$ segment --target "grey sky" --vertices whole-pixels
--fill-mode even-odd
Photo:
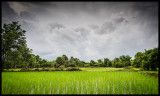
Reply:
[[[112,60],[116,57],[123,55],[129,55],[133,58],[136,53],[140,51],[142,52],[146,49],[151,49],[158,46],[158,2],[2,2],[2,24],[6,23],[10,23],[13,21],[19,21],[25,31],[26,29],[27,44],[29,48],[33,49],[33,53],[41,57],[50,61],[56,59],[56,57],[61,56],[65,53],[69,58],[72,56],[88,62],[91,60],[97,61],[99,59],[108,58]]]

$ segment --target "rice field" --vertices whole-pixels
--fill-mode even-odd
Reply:
[[[153,76],[145,75],[135,72],[128,72],[120,71],[114,72],[94,71],[75,71],[71,72],[61,71],[55,71],[53,72],[2,72],[2,86],[1,93],[4,94],[158,94],[159,90],[158,85],[158,78]]]

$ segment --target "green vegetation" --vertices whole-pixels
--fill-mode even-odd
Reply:
[[[63,54],[63,55],[56,58],[56,60],[50,61],[48,61],[39,57],[39,55],[32,54],[32,49],[30,49],[27,47],[25,34],[26,31],[21,29],[20,25],[18,25],[18,22],[13,22],[10,24],[4,24],[2,28],[2,34],[1,32],[2,38],[2,49],[1,47],[2,53],[1,51],[2,57],[2,69],[23,68],[25,72],[28,68],[39,68],[52,67],[57,68],[61,66],[70,67],[114,67],[118,68],[130,66],[132,65],[133,66],[136,68],[140,68],[143,70],[147,70],[156,71],[156,68],[158,68],[158,48],[154,48],[149,50],[145,50],[145,52],[136,52],[134,60],[131,60],[131,57],[128,55],[122,55],[118,57],[115,57],[114,60],[110,60],[109,58],[99,59],[97,61],[91,60],[89,63],[87,62],[82,61],[77,58],[74,58],[72,55],[69,60],[67,56],[68,55]]]
[[[56,60],[50,61],[40,58],[40,56],[32,53],[32,49],[28,48],[26,43],[25,30],[21,29],[20,25],[18,25],[18,22],[13,22],[10,24],[4,24],[2,28],[2,34],[1,32],[2,40],[1,54],[2,66],[2,91],[1,89],[2,94],[158,94],[158,52],[158,48],[149,49],[144,52],[137,52],[133,61],[129,55],[122,55],[111,60],[108,58],[100,59],[96,60],[98,61],[90,60],[90,62],[85,62],[71,56],[70,59],[64,54],[56,58]]]
[[[71,71],[73,72],[68,71],[66,72],[62,71],[59,71],[55,72],[3,72],[2,75],[2,94],[158,94],[158,78],[152,76],[140,74],[135,72],[128,72],[122,71],[112,72],[92,71],[86,72],[88,71]]]
[[[94,68],[85,68],[83,67],[79,69],[82,69],[80,70],[87,71],[104,71],[102,72],[109,71],[117,71],[124,70],[124,68],[116,68],[106,67],[102,67],[96,68],[98,67]]]
[[[149,50],[145,50],[145,52],[141,53],[143,52],[137,52],[135,56],[135,60],[134,58],[133,63],[132,65],[137,68],[141,67],[143,70],[149,70],[153,71],[157,70],[158,66],[158,48],[154,48]]]

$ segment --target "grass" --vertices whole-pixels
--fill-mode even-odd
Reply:
[[[10,71],[14,70],[12,71],[20,71],[22,69],[19,68],[15,68],[17,69],[4,69],[6,72],[6,70]]]
[[[84,71],[113,71],[124,70],[124,68],[119,68],[107,67],[103,67],[91,68],[85,67],[87,68],[84,67],[79,68]]]
[[[2,72],[2,88],[1,93],[4,94],[158,94],[158,78],[152,76],[140,74],[136,72],[117,71],[107,72],[105,71],[109,70],[112,70],[112,68],[109,69],[105,68],[97,68],[93,69],[83,69],[88,71],[78,71],[68,72],[64,71],[44,72]]]
[[[158,74],[158,71],[139,71],[137,72],[149,73],[154,73]]]

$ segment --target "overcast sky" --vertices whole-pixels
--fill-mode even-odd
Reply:
[[[84,61],[89,62],[91,59],[96,61],[99,59],[108,58],[112,60],[116,57],[123,55],[130,55],[133,59],[135,54],[138,52],[144,52],[144,49],[150,49],[158,47],[158,2],[2,2],[2,24],[6,23],[7,24],[13,21],[18,21],[22,25],[22,29],[27,30],[26,34],[27,46],[31,49],[33,49],[33,53],[40,56],[42,58],[51,61],[56,59],[56,57],[66,54],[70,60],[71,55],[72,56]]]

